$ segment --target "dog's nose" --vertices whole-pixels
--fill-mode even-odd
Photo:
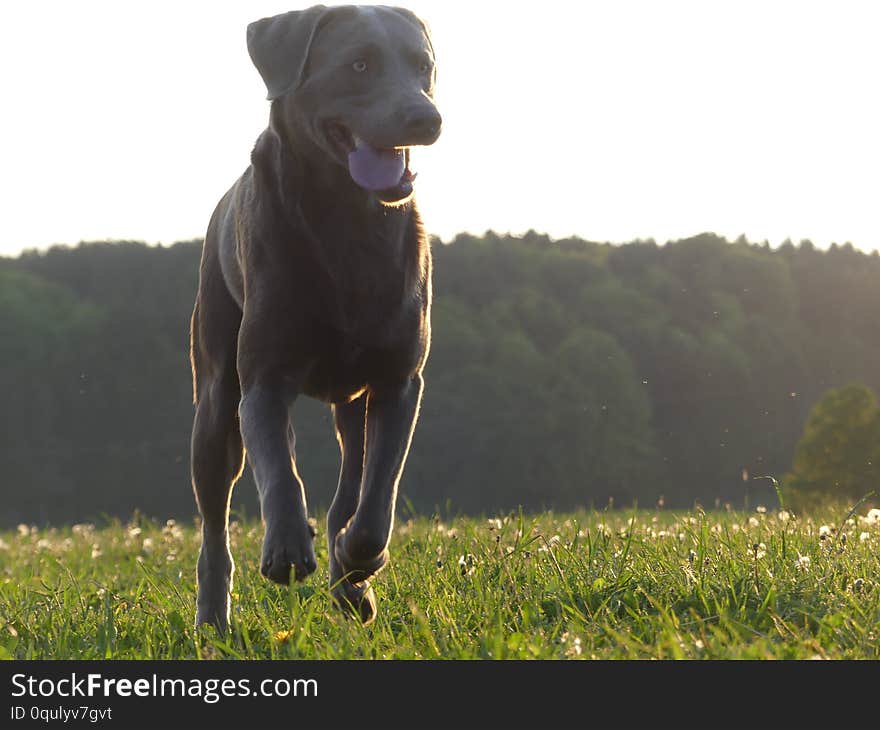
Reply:
[[[410,112],[405,120],[405,124],[407,135],[413,138],[414,143],[429,144],[435,141],[439,135],[442,124],[442,117],[436,109],[431,107],[422,107]]]

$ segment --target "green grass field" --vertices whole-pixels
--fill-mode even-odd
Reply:
[[[398,521],[392,545],[392,563],[375,582],[380,611],[375,624],[365,628],[334,611],[326,586],[326,550],[320,530],[317,544],[320,569],[309,581],[286,589],[269,583],[257,572],[262,531],[258,521],[233,522],[232,539],[236,565],[233,629],[227,638],[218,638],[211,629],[194,630],[195,564],[199,541],[196,526],[135,520],[130,523],[42,530],[25,526],[0,534],[0,657],[45,659],[162,658],[460,658],[625,658],[880,659],[880,550],[880,511],[863,507],[848,516],[846,507],[821,511],[810,517],[760,508],[755,512],[600,511],[451,521],[423,518]]]

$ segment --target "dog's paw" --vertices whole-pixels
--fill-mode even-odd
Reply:
[[[358,618],[365,625],[372,623],[377,613],[377,605],[374,591],[369,582],[352,583],[344,578],[332,586],[331,593],[335,604],[346,615]]]
[[[291,576],[291,567],[293,571],[293,576],[296,581],[302,581],[316,570],[317,566],[313,545],[314,531],[309,525],[299,530],[288,528],[283,530],[267,528],[263,544],[260,571],[263,576],[278,584],[289,585]]]
[[[196,626],[211,625],[221,634],[226,632],[230,608],[230,596],[234,566],[232,558],[225,543],[202,542],[197,568],[197,599]]]
[[[337,535],[334,546],[334,554],[342,571],[347,577],[349,581],[356,584],[378,573],[387,563],[390,556],[387,548],[377,548],[355,539],[354,535],[343,528]]]
[[[203,626],[212,626],[216,631],[216,633],[222,636],[226,633],[228,625],[228,606],[216,607],[202,605],[200,604],[197,609],[195,624],[196,630]]]

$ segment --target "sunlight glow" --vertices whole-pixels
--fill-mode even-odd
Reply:
[[[865,250],[880,248],[880,94],[876,93],[880,53],[871,3],[854,2],[744,2],[721,5],[696,1],[544,2],[539,6],[480,0],[470,3],[413,0],[405,4],[424,16],[433,30],[439,70],[438,100],[446,124],[439,143],[414,155],[419,201],[428,229],[447,240],[459,232],[540,230],[556,237],[576,235],[593,240],[672,239],[706,231],[772,243],[810,238],[818,245],[848,241]],[[247,165],[251,146],[269,118],[264,88],[245,51],[244,28],[250,20],[297,7],[294,2],[157,2],[141,6],[88,1],[14,3],[4,10],[4,26],[13,30],[0,46],[6,109],[0,126],[1,192],[4,210],[0,255],[61,242],[123,238],[165,243],[202,236],[215,203]]]

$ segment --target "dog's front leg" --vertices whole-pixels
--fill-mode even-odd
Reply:
[[[313,542],[315,532],[308,523],[304,488],[291,453],[288,439],[289,407],[293,399],[289,391],[280,383],[258,381],[244,391],[239,410],[242,436],[249,463],[256,479],[265,531],[260,569],[262,574],[278,584],[289,584],[292,566],[296,580],[302,580],[316,570]]]
[[[418,374],[402,384],[371,388],[367,403],[366,435],[364,469],[359,505],[348,526],[340,531],[335,544],[335,556],[351,582],[363,581],[380,570],[388,561],[388,545],[392,531],[398,484],[405,462],[417,417],[423,386],[422,375]]]

